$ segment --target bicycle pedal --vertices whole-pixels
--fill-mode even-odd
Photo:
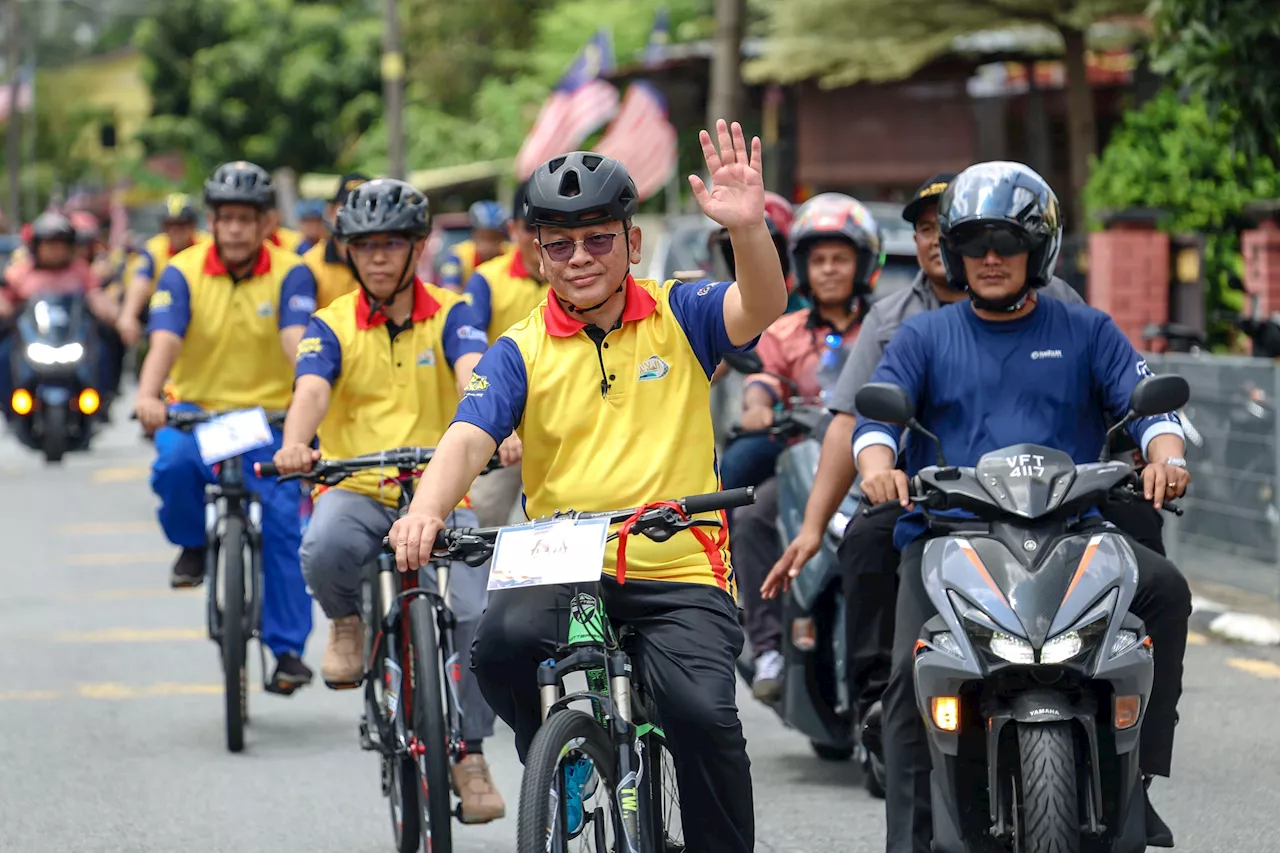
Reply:
[[[367,722],[362,721],[359,726],[360,741],[362,750],[367,751],[380,751],[380,746],[372,737]]]
[[[336,690],[348,690],[360,688],[362,681],[348,682],[337,682],[326,680],[324,682],[329,689]]]

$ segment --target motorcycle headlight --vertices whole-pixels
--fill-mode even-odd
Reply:
[[[963,660],[965,656],[958,643],[952,633],[948,631],[936,633],[931,636],[930,641],[935,648],[952,656]]]
[[[1080,632],[1072,630],[1059,635],[1047,641],[1040,650],[1040,664],[1059,664],[1076,657],[1084,648],[1084,641]]]
[[[83,357],[84,349],[80,343],[73,343],[55,347],[39,342],[28,344],[26,352],[28,359],[36,363],[47,365],[75,363]]]
[[[1113,643],[1110,654],[1112,658],[1118,657],[1138,645],[1139,640],[1138,636],[1135,632],[1128,630],[1120,630],[1117,634],[1116,638]]]
[[[1035,653],[1030,643],[1024,640],[1000,631],[993,631],[987,645],[993,654],[1009,662],[1016,664],[1035,664]]]

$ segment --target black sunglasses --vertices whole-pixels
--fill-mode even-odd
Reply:
[[[1002,257],[1011,257],[1029,252],[1032,247],[1031,241],[1023,234],[1005,227],[987,227],[954,234],[947,238],[948,247],[963,256],[973,258],[983,258],[991,251]]]

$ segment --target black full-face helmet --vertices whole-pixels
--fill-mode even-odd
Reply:
[[[1062,244],[1063,226],[1058,199],[1045,180],[1028,166],[1017,162],[994,161],[972,165],[959,174],[948,186],[940,199],[938,212],[941,254],[949,285],[959,290],[967,290],[976,307],[986,310],[1015,311],[1022,307],[1031,289],[1045,286],[1051,280]],[[992,248],[1004,255],[1028,254],[1026,280],[1019,294],[997,301],[985,300],[970,289],[963,261],[965,254],[979,258]]]

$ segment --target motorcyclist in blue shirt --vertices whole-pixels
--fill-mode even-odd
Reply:
[[[1108,315],[1087,306],[1062,303],[1037,291],[1050,279],[1061,244],[1062,228],[1057,198],[1041,177],[1022,164],[997,162],[974,165],[959,175],[943,194],[938,212],[947,277],[967,288],[969,299],[909,318],[890,343],[871,380],[904,387],[916,403],[918,423],[938,437],[950,465],[974,466],[983,454],[1024,441],[1060,449],[1079,463],[1096,461],[1103,445],[1107,418],[1123,418],[1134,386],[1151,371]],[[906,472],[895,468],[901,428],[859,417],[853,447],[865,497],[873,504],[896,500],[908,509],[896,524],[895,545],[902,553],[892,672],[883,702],[887,793],[887,853],[929,853],[931,845],[930,760],[912,681],[911,652],[925,622],[935,614],[921,578],[921,559],[928,534],[922,513],[910,506],[908,478],[936,460],[933,443],[913,431],[905,445]],[[1154,681],[1141,735],[1140,763],[1145,776],[1169,776],[1190,604],[1188,583],[1172,563],[1130,538],[1139,569],[1138,590],[1130,610],[1143,620],[1156,648]],[[1137,419],[1129,431],[1148,463],[1143,470],[1144,494],[1156,507],[1183,494],[1188,484],[1182,428],[1174,415]],[[1147,802],[1148,845],[1172,847],[1172,834]],[[1099,517],[1088,524],[1107,524]]]

